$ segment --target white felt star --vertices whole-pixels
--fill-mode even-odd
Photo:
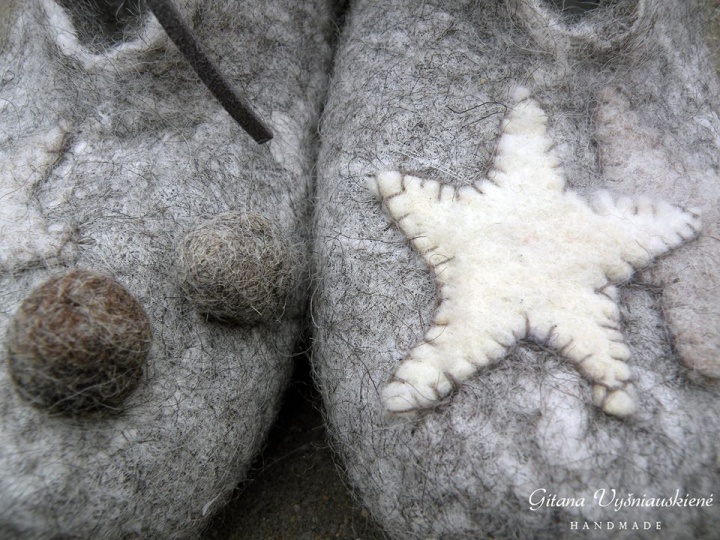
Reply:
[[[439,304],[425,338],[409,352],[382,394],[389,411],[402,412],[431,407],[479,369],[503,357],[518,340],[527,338],[542,342],[570,360],[593,385],[593,401],[607,413],[623,417],[633,412],[635,405],[629,366],[624,362],[631,356],[621,331],[615,284],[628,279],[636,269],[648,265],[652,259],[696,236],[700,226],[698,214],[664,202],[654,202],[642,197],[613,199],[608,192],[598,192],[590,205],[565,187],[565,180],[546,130],[547,116],[524,88],[514,91],[515,104],[504,121],[493,168],[487,179],[458,189],[443,183],[393,172],[380,173],[371,185],[388,213],[432,269],[438,284]]]

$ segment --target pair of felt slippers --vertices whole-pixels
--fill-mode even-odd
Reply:
[[[266,120],[275,137],[262,147],[254,143],[212,98],[142,2],[37,0],[0,7],[0,201],[1,328],[6,340],[0,372],[0,534],[8,538],[176,538],[197,536],[243,476],[264,440],[290,376],[297,341],[304,327],[312,328],[314,371],[336,447],[357,492],[390,536],[401,538],[557,538],[583,531],[593,538],[627,530],[640,537],[712,537],[720,519],[712,499],[718,479],[720,341],[718,81],[698,27],[698,7],[682,2],[633,0],[568,12],[546,0],[350,3],[336,37],[339,7],[328,1],[284,2],[182,1],[177,7],[222,68]]]

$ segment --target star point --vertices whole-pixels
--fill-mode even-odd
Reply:
[[[448,184],[392,171],[378,173],[371,187],[395,225],[404,233],[435,275],[440,302],[424,339],[409,351],[381,395],[388,411],[400,413],[432,407],[480,369],[500,359],[522,338],[543,342],[574,364],[577,370],[593,384],[592,402],[609,414],[620,417],[632,414],[636,407],[631,370],[626,362],[631,355],[622,333],[615,284],[623,282],[656,257],[697,236],[700,226],[698,215],[665,202],[654,202],[645,197],[623,197],[616,199],[607,191],[597,192],[590,204],[565,187],[565,178],[547,131],[547,117],[538,103],[522,88],[513,93],[517,101],[504,120],[493,167],[485,180],[458,189]]]

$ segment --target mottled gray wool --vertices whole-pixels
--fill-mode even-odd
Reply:
[[[264,440],[292,368],[292,356],[306,302],[299,288],[289,297],[283,320],[271,324],[241,328],[210,322],[182,298],[175,279],[174,248],[187,231],[222,212],[256,212],[293,234],[307,235],[308,194],[313,163],[313,141],[329,68],[332,11],[325,1],[175,1],[222,69],[274,130],[274,140],[258,147],[213,99],[149,13],[123,14],[123,24],[98,23],[104,2],[65,2],[29,0],[2,4],[0,19],[0,286],[0,334],[4,340],[10,320],[32,288],[66,269],[81,268],[113,276],[141,303],[151,322],[153,341],[144,378],[126,401],[122,415],[100,419],[56,417],[31,407],[15,390],[9,376],[4,346],[0,355],[0,528],[1,538],[195,538],[242,477]]]
[[[698,4],[679,0],[611,2],[580,16],[561,15],[553,2],[542,0],[474,1],[404,0],[385,2],[353,1],[339,46],[321,130],[314,258],[318,280],[313,300],[316,341],[313,363],[326,405],[328,425],[358,494],[394,538],[561,538],[565,537],[606,538],[632,533],[634,538],[716,538],[720,523],[717,500],[709,507],[600,507],[592,497],[598,490],[616,490],[617,496],[717,496],[720,418],[717,377],[720,358],[720,205],[720,120],[717,116],[720,88],[699,24]],[[468,380],[443,405],[415,419],[388,416],[379,395],[406,351],[425,335],[436,302],[431,273],[365,187],[367,177],[383,170],[403,170],[463,186],[483,177],[489,166],[513,86],[526,85],[548,114],[550,131],[571,187],[585,197],[600,187],[616,193],[644,194],[703,210],[703,234],[620,288],[623,330],[633,354],[630,363],[637,379],[638,411],[625,421],[606,415],[590,403],[590,386],[562,357],[531,343],[522,343],[506,358]],[[618,532],[619,523],[640,522],[662,522],[662,531]],[[532,512],[529,497],[542,488],[556,500]],[[571,523],[603,522],[603,530],[573,533]],[[585,506],[559,506],[560,498],[585,499]]]
[[[297,286],[299,270],[303,268],[290,235],[271,221],[257,213],[244,214],[231,212],[221,214],[199,225],[187,234],[178,245],[176,258],[177,278],[182,292],[199,313],[221,320],[247,325],[271,322],[283,316],[287,299]]]
[[[199,313],[221,320],[247,325],[273,321],[283,315],[286,300],[297,285],[299,270],[303,267],[291,242],[290,235],[268,219],[257,213],[243,214],[235,212],[227,212],[199,225],[185,236],[178,247],[176,263],[180,288]]]

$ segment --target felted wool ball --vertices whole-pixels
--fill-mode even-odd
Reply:
[[[177,265],[179,285],[183,293],[199,312],[215,319],[249,325],[270,321],[280,316],[284,308],[286,299],[295,286],[297,277],[298,257],[290,240],[275,223],[258,214],[253,213],[243,214],[230,212],[221,214],[197,227],[185,236],[177,249]]]
[[[120,411],[122,403],[137,386],[142,377],[152,339],[150,323],[140,303],[119,283],[108,276],[84,270],[73,270],[50,279],[32,291],[22,303],[8,329],[6,344],[10,375],[20,395],[33,405],[53,412],[73,415],[95,411]]]

